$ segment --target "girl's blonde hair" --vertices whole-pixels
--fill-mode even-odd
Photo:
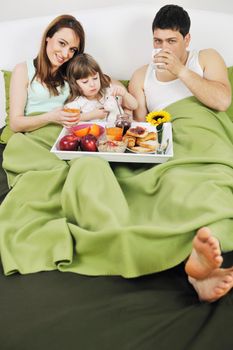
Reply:
[[[52,73],[52,66],[46,51],[47,43],[46,38],[52,38],[54,34],[63,28],[69,28],[73,30],[76,36],[80,41],[78,50],[70,60],[74,59],[74,57],[80,53],[83,53],[85,45],[85,34],[82,25],[76,19],[76,18],[70,15],[62,15],[57,17],[49,24],[44,33],[42,38],[40,50],[37,57],[34,60],[34,64],[36,71],[32,81],[37,78],[46,85],[49,90],[51,95],[59,95],[58,87],[63,87],[66,79],[66,71],[68,62],[65,62],[55,73]]]
[[[77,97],[82,95],[82,91],[76,81],[80,79],[84,79],[99,73],[101,87],[99,92],[101,96],[103,96],[106,88],[110,86],[111,78],[106,75],[104,75],[98,63],[94,59],[91,55],[84,53],[77,56],[71,61],[69,63],[67,69],[67,79],[70,86],[70,95],[67,102],[73,101]]]

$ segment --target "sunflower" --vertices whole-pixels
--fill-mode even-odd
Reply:
[[[171,116],[167,111],[161,110],[159,111],[154,111],[149,113],[146,117],[146,121],[152,125],[157,126],[158,126],[166,122],[169,122],[171,120]]]

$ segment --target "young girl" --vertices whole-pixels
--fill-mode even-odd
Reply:
[[[127,92],[126,88],[117,81],[112,81],[108,76],[104,74],[96,61],[89,55],[84,53],[75,57],[68,66],[67,71],[67,78],[70,85],[71,94],[67,101],[69,108],[77,108],[81,110],[81,120],[86,121],[106,118],[109,112],[104,109],[104,104],[109,96],[120,96],[122,107],[131,111],[137,109],[137,101],[132,95]]]

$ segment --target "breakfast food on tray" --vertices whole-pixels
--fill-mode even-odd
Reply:
[[[87,135],[87,134],[91,134],[95,136],[95,137],[99,137],[104,130],[104,128],[97,124],[79,124],[76,126],[74,126],[70,128],[71,132],[77,136],[81,137]]]
[[[137,139],[137,140],[136,144],[142,147],[147,148],[151,151],[156,151],[156,150],[158,146],[158,142],[155,140],[140,141],[140,139]]]
[[[127,131],[123,138],[123,139],[127,144],[128,149],[133,151],[136,152],[142,153],[151,152],[155,152],[157,148],[158,144],[157,140],[157,136],[156,132],[150,131],[149,131],[145,128],[138,126],[137,127],[131,128]]]
[[[136,142],[136,137],[135,137],[128,135],[124,135],[122,139],[127,145],[127,147],[131,148],[131,147],[135,146]]]
[[[111,140],[103,139],[102,139],[97,142],[97,147],[99,152],[108,152],[121,153],[125,152],[126,148],[126,143],[122,141]]]
[[[140,137],[140,138],[144,137],[148,135],[148,132],[146,128],[141,126],[135,126],[137,127],[133,127],[127,130],[126,135],[132,136],[135,137]]]
[[[146,136],[142,137],[141,136],[138,140],[142,141],[155,140],[157,139],[157,133],[155,132],[149,132]]]
[[[81,137],[80,142],[80,147],[81,151],[92,152],[96,152],[97,150],[97,139],[94,135],[90,134],[87,134],[87,135]]]
[[[77,151],[80,143],[80,138],[73,134],[67,134],[62,137],[59,142],[59,150],[64,151]]]
[[[128,129],[124,136],[122,138],[122,129],[117,127],[107,128],[97,124],[83,123],[85,124],[79,124],[68,129],[69,134],[65,135],[60,141],[59,146],[59,150],[71,150],[75,151],[98,152],[109,152],[124,153],[126,149],[135,153],[156,153],[158,148],[157,134],[156,131],[151,131],[150,128],[136,124],[132,127]],[[119,129],[121,133],[119,140],[115,131]],[[113,131],[113,133],[109,135],[108,131]]]
[[[123,132],[123,128],[115,127],[108,127],[106,126],[105,128],[106,136],[108,140],[117,141],[121,141],[122,139]]]

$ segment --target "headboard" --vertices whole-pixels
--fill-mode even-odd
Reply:
[[[74,11],[70,13],[76,17],[82,24],[86,33],[86,51],[95,57],[106,73],[117,79],[129,79],[133,71],[140,66],[147,63],[150,59],[152,46],[152,34],[151,25],[154,17],[159,8],[154,5],[146,5],[132,5],[112,7],[82,11]],[[59,14],[54,14],[53,16],[37,17],[19,20],[0,22],[0,40],[1,44],[0,69],[6,69],[11,70],[16,63],[23,61],[28,58],[33,57],[37,54],[41,37],[45,28],[54,17]],[[205,48],[212,47],[218,50],[224,58],[227,65],[233,65],[233,50],[231,46],[233,29],[233,15],[208,11],[203,11],[187,9],[192,21],[191,28],[192,41],[190,46],[197,48]]]

